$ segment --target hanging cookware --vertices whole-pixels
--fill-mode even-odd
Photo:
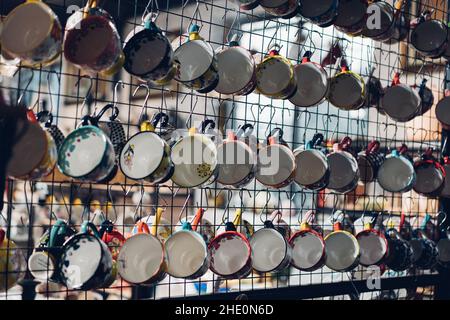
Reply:
[[[106,133],[97,126],[97,118],[86,115],[83,119],[80,127],[73,131],[67,136],[58,152],[58,167],[61,172],[67,176],[77,179],[85,181],[97,182],[109,177],[115,169],[115,154],[113,145]]]
[[[52,172],[57,160],[57,151],[55,142],[50,133],[44,130],[38,122],[34,112],[28,109],[26,118],[18,118],[16,124],[14,135],[14,143],[12,147],[11,155],[7,164],[6,171],[8,176],[15,179],[28,180],[36,180],[46,176]]]
[[[228,138],[218,145],[217,150],[219,166],[217,181],[218,182],[224,185],[230,185],[239,188],[244,186],[250,182],[255,175],[256,167],[256,156],[254,150],[245,142],[246,138],[250,135],[253,130],[253,126],[249,124],[245,124],[238,129],[236,133],[229,131],[228,134]]]
[[[440,222],[439,239],[436,246],[438,253],[437,260],[440,266],[445,267],[443,268],[450,269],[450,227],[446,224],[447,214],[441,211],[440,214],[444,214],[444,219]]]
[[[303,57],[302,62],[294,67],[295,75],[297,83],[297,88],[296,93],[288,100],[297,107],[309,107],[317,105],[324,101],[328,93],[329,86],[327,73],[320,64],[315,63],[310,60],[313,52],[307,51]]]
[[[5,292],[16,285],[24,276],[26,269],[26,263],[21,249],[10,239],[6,238],[6,234],[5,230],[0,228],[0,292]]]
[[[260,148],[257,157],[257,169],[255,177],[261,183],[266,186],[273,188],[281,188],[290,184],[294,179],[296,171],[296,163],[294,154],[283,139],[283,130],[280,128],[274,128],[267,138],[267,145]]]
[[[400,73],[397,72],[394,77],[391,86],[387,87],[381,101],[381,107],[386,114],[392,119],[399,122],[406,122],[413,119],[419,112],[421,107],[421,98],[418,91],[408,85],[400,83]]]
[[[360,249],[359,244],[354,235],[349,232],[342,229],[343,214],[333,223],[333,231],[324,238],[325,243],[326,257],[325,265],[329,268],[335,271],[342,272],[353,270],[358,265],[360,257]]]
[[[427,237],[424,230],[426,226],[427,221],[431,217],[427,214],[425,217],[421,227],[414,230],[413,229],[412,238],[409,242],[411,246],[413,254],[412,259],[413,265],[417,268],[423,270],[427,270],[432,268],[437,264],[438,251],[435,243]]]
[[[369,267],[369,266],[382,264],[388,255],[389,253],[389,249],[387,240],[383,232],[380,231],[379,228],[372,226],[375,224],[379,214],[374,214],[370,222],[365,223],[364,230],[357,233],[356,238],[360,246],[361,254],[359,263],[363,266]]]
[[[413,188],[416,178],[415,170],[411,161],[406,155],[407,150],[407,146],[403,144],[398,150],[392,150],[390,155],[386,156],[385,160],[378,170],[377,181],[384,190],[391,192],[399,192],[403,193],[409,191]]]
[[[316,133],[311,140],[305,145],[294,150],[294,153],[296,165],[296,171],[294,179],[295,182],[304,188],[317,191],[325,188],[328,184],[330,172],[327,158],[320,148],[324,138],[322,134]]]
[[[333,24],[336,28],[338,30],[350,35],[355,36],[360,35],[363,29],[366,24],[367,16],[368,0],[339,0],[337,10],[338,11],[337,16]]]
[[[388,243],[389,253],[385,261],[387,267],[394,271],[399,272],[405,271],[411,267],[412,263],[413,252],[411,246],[408,241],[404,240],[396,229],[391,226],[386,230],[386,236]]]
[[[446,50],[447,46],[448,28],[443,22],[431,18],[431,11],[425,11],[418,19],[417,24],[413,28],[410,37],[410,41],[413,47],[423,56],[431,58],[438,58],[442,56]]]
[[[121,41],[118,31],[110,14],[97,6],[97,0],[89,0],[84,8],[77,11],[68,18],[64,40],[64,55],[67,60],[85,72],[94,75],[99,72],[105,75],[112,75],[118,72],[124,64],[124,58]]]
[[[100,226],[99,233],[103,242],[107,245],[111,253],[113,261],[117,261],[118,255],[122,246],[126,240],[122,233],[118,230],[110,220],[104,220]]]
[[[141,221],[136,224],[137,232],[127,239],[121,249],[118,256],[118,272],[123,279],[128,282],[134,284],[149,284],[161,281],[166,276],[167,264],[164,251],[164,246],[156,236],[157,228],[159,221],[164,210],[161,208],[157,208],[155,216],[155,220],[150,230],[147,224]]]
[[[129,34],[124,43],[125,43],[123,50],[125,59],[124,62],[124,69],[130,74],[137,77],[142,80],[156,86],[168,84],[175,74],[175,70],[173,62],[173,52],[172,47],[168,39],[151,19],[151,15],[147,15],[143,20],[143,25],[138,27]]]
[[[242,210],[237,208],[233,222],[226,222],[225,227],[226,227],[225,232],[219,234],[212,240],[208,246],[210,257],[210,267],[211,271],[225,279],[239,279],[247,277],[252,272],[252,255],[250,243],[244,235],[236,231],[236,225],[239,225],[242,218]]]
[[[258,7],[260,0],[232,0],[232,2],[234,2],[240,6],[238,7],[242,10],[251,10],[257,7]]]
[[[60,282],[60,270],[58,269],[64,243],[67,239],[76,234],[74,229],[69,227],[65,221],[58,219],[42,237],[40,238],[38,247],[34,249],[33,253],[28,257],[28,269],[34,278],[41,281],[46,281],[48,280],[56,282]]]
[[[368,144],[366,149],[360,152],[357,159],[360,175],[360,181],[365,184],[373,181],[376,179],[378,171],[384,160],[384,155],[379,152],[380,145],[379,141],[373,140]]]
[[[260,6],[268,13],[277,17],[281,17],[285,19],[289,19],[294,17],[297,13],[298,7],[298,0],[260,0]]]
[[[96,228],[91,222],[85,221],[81,227],[81,232],[71,237],[64,243],[61,256],[59,263],[60,275],[62,283],[69,289],[91,290],[104,287],[109,281],[112,275],[113,269],[113,262],[111,254],[106,245],[101,239],[101,237]],[[92,234],[88,232],[92,230]]]
[[[445,130],[450,130],[450,90],[447,89],[444,91],[445,95],[436,105],[435,114],[437,119]]]
[[[144,180],[154,184],[163,183],[169,180],[174,170],[174,166],[170,157],[170,147],[167,142],[158,135],[155,131],[159,122],[161,128],[167,127],[168,121],[168,116],[164,113],[157,113],[151,121],[145,121],[140,124],[141,131],[128,140],[122,149],[119,160],[120,169],[126,177],[136,180]]]
[[[192,223],[184,222],[182,229],[173,233],[165,243],[165,254],[167,258],[167,273],[175,278],[194,279],[201,277],[209,270],[209,261],[208,248],[202,236],[196,232],[198,225],[201,220],[205,210],[199,207]]]
[[[352,140],[348,137],[344,137],[340,143],[333,144],[333,151],[328,154],[327,156],[330,172],[329,180],[327,188],[340,193],[346,193],[355,189],[357,185],[360,175],[357,161],[350,151]]]
[[[270,219],[264,222],[264,227],[255,232],[250,239],[250,243],[252,251],[252,259],[253,267],[256,271],[265,273],[270,272],[278,272],[283,270],[290,265],[292,256],[292,250],[290,245],[283,234],[275,228],[273,223]]]
[[[299,0],[299,8],[298,10],[300,15],[315,24],[319,26],[324,28],[332,25],[337,17],[338,11],[337,11],[339,0]]]
[[[207,134],[207,130],[211,130],[216,127],[214,121],[210,120],[206,120],[202,122],[200,130],[196,128],[190,128],[188,136],[182,137],[172,146],[171,153],[171,158],[174,164],[174,171],[171,178],[174,183],[181,187],[194,187],[207,185],[213,183],[217,177],[219,165],[217,155],[217,148],[215,144]]]
[[[246,49],[240,46],[235,37],[225,48],[217,52],[217,64],[219,81],[215,89],[216,92],[227,95],[247,95],[254,91],[256,87],[256,65],[252,54]]]
[[[341,69],[341,72],[337,73],[330,81],[330,87],[329,94],[327,98],[329,102],[338,108],[344,110],[356,110],[360,108],[364,105],[366,98],[366,89],[364,79],[359,75],[349,70],[348,66],[344,65]]]
[[[305,220],[301,223],[300,230],[293,234],[289,241],[289,242],[292,247],[292,265],[296,268],[302,271],[314,271],[323,267],[326,257],[325,243],[321,234],[310,225],[314,218],[314,211],[308,211],[305,215]]]
[[[189,29],[189,39],[174,51],[174,60],[176,68],[174,79],[187,87],[195,90],[200,93],[207,93],[215,89],[219,81],[217,57],[211,45],[202,38],[199,34],[200,27],[197,25],[191,25]]]
[[[258,92],[270,98],[277,99],[288,99],[296,93],[297,85],[294,68],[290,61],[279,53],[280,46],[274,45],[267,55],[260,64],[257,65],[256,74],[256,81],[257,83],[256,88]]]
[[[410,22],[407,16],[402,8],[405,2],[404,0],[399,0],[394,3],[395,12],[394,10],[394,21],[393,26],[389,29],[384,38],[387,38],[380,41],[391,45],[406,40],[409,34],[410,28]]]
[[[39,0],[28,0],[13,9],[8,15],[3,22],[2,32],[0,34],[1,50],[12,58],[17,58],[21,59],[22,63],[30,65],[46,65],[50,64],[56,60],[61,52],[62,48],[62,28],[57,16],[47,4]]]
[[[416,181],[413,188],[415,192],[428,197],[435,197],[440,195],[442,188],[443,190],[446,174],[444,167],[432,156],[433,150],[432,148],[428,148],[421,156],[421,157],[414,162],[414,168],[416,175]]]

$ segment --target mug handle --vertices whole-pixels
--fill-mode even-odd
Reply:
[[[239,138],[243,137],[245,138],[249,136],[253,131],[254,130],[254,126],[250,124],[247,123],[243,125],[238,127],[238,129],[236,133],[236,136]]]
[[[137,234],[138,233],[144,233],[149,234],[151,233],[149,228],[147,224],[148,223],[142,222],[144,221],[140,221],[136,223]]]
[[[50,248],[55,246],[56,237],[59,235],[65,234],[67,229],[67,225],[65,221],[59,218],[51,228],[50,231],[48,246]]]
[[[396,72],[394,75],[391,85],[392,86],[394,86],[400,84],[400,72]]]
[[[284,141],[283,136],[284,132],[283,131],[281,128],[277,127],[278,128],[274,128],[270,133],[267,138],[267,144],[270,145],[278,143],[277,142],[284,145],[288,144]],[[276,139],[275,134],[278,133],[278,137]]]
[[[201,133],[205,133],[207,129],[213,129],[217,126],[216,125],[214,121],[210,119],[205,119],[207,120],[202,121],[201,125],[200,130]]]
[[[347,136],[343,138],[339,144],[339,148],[342,150],[346,150],[351,146],[352,142],[351,138]]]
[[[152,223],[151,229],[149,233],[154,236],[158,235],[157,234],[157,229],[161,219],[162,214],[164,211],[164,209],[162,208],[157,208],[155,215],[155,218],[153,224]]]
[[[114,227],[113,223],[109,220],[104,220],[101,225],[99,230],[98,231],[101,238],[103,238],[105,234],[109,233],[113,231]]]
[[[232,223],[233,223],[234,226],[237,226],[241,224],[242,220],[242,209],[238,208],[240,209],[236,209],[234,218]]]
[[[160,113],[155,114],[152,120],[151,121],[152,126],[155,128],[157,127],[158,123],[159,123],[161,127],[167,127],[167,126],[169,119],[168,115],[162,112],[158,112]]]
[[[110,109],[114,110],[113,111],[113,113],[110,117],[109,120],[111,121],[115,120],[118,116],[119,115],[119,111],[118,107],[117,107],[112,104],[108,104],[102,108],[98,114],[98,115],[92,117],[97,125],[99,121],[102,118],[106,111],[107,111]]]
[[[88,221],[84,221],[81,226],[81,233],[88,233],[90,229],[94,235],[95,236],[98,238],[101,238],[98,231],[96,227],[92,222]]]
[[[309,149],[313,149],[313,148],[318,146],[322,144],[324,140],[324,138],[323,134],[319,133],[316,133],[313,137],[307,144],[306,148]]]
[[[368,145],[366,150],[366,154],[368,154],[373,153],[378,151],[380,147],[380,142],[376,140],[372,140]]]
[[[196,231],[201,220],[205,211],[205,209],[201,208],[199,208],[196,214],[191,222],[191,224],[192,230]]]

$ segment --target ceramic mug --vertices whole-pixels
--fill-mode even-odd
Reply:
[[[210,257],[210,267],[211,271],[225,279],[239,279],[247,277],[252,272],[252,258],[251,245],[245,236],[236,231],[236,225],[239,225],[242,216],[242,212],[239,208],[236,212],[234,221],[225,223],[225,232],[219,234],[212,240],[208,246]]]
[[[293,234],[289,241],[289,242],[292,247],[292,265],[296,268],[302,271],[314,271],[321,268],[325,264],[326,256],[325,243],[321,234],[310,225],[313,219],[314,213],[310,210],[306,215],[306,219],[301,223],[300,230]]]
[[[251,10],[257,7],[258,7],[260,0],[232,0],[232,2],[234,2],[238,4],[240,9],[243,10]]]
[[[217,52],[218,75],[219,79],[218,83],[215,89],[216,92],[227,95],[247,95],[254,91],[256,87],[256,65],[252,54],[246,49],[240,46],[237,40],[232,40],[227,47]]]
[[[338,6],[339,0],[299,0],[299,14],[303,17],[315,24],[319,26],[324,28],[332,25],[336,19],[338,12],[337,10]]]
[[[64,220],[58,219],[52,227],[43,235],[39,241],[39,245],[33,252],[28,259],[28,269],[33,277],[38,280],[43,281],[50,280],[56,282],[60,282],[60,270],[58,269],[64,243],[67,239],[76,234],[76,231],[72,228],[70,228]]]
[[[412,87],[405,84],[400,83],[400,73],[397,72],[394,77],[391,86],[387,87],[381,101],[381,107],[386,114],[392,119],[399,122],[406,122],[414,118],[419,113],[421,106],[421,98],[418,91]]]
[[[256,87],[257,91],[267,97],[275,99],[288,99],[296,93],[297,83],[293,66],[289,60],[279,54],[279,46],[275,45],[261,63],[257,65],[256,74],[256,80],[257,84]]]
[[[65,175],[77,179],[94,182],[103,180],[108,177],[115,168],[115,154],[113,145],[105,132],[93,124],[95,121],[91,116],[85,116],[80,127],[69,134],[64,141],[58,153],[58,169]]]
[[[413,252],[411,246],[408,241],[404,240],[399,233],[395,228],[389,228],[386,232],[386,236],[388,243],[389,249],[389,253],[385,261],[387,267],[394,271],[399,272],[405,271],[411,267],[412,263]]]
[[[283,139],[283,130],[280,128],[274,128],[267,138],[267,145],[259,149],[257,159],[257,169],[255,177],[261,183],[266,186],[273,188],[281,188],[290,184],[294,179],[296,171],[296,163],[294,154]]]
[[[289,19],[293,17],[297,14],[298,4],[297,0],[260,0],[260,6],[268,13],[277,17],[281,17],[285,19]]]
[[[1,50],[12,58],[19,58],[24,63],[28,65],[46,65],[50,64],[56,60],[62,50],[62,27],[56,14],[52,11],[50,7],[40,0],[28,0],[23,3],[12,10],[5,19],[3,23],[2,31],[0,35]]]
[[[219,162],[219,167],[217,181],[218,182],[224,185],[230,185],[236,188],[243,187],[251,181],[255,175],[257,164],[255,153],[249,145],[245,142],[245,138],[253,131],[253,126],[249,124],[245,124],[238,129],[236,133],[229,131],[228,134],[228,138],[218,145],[217,151]]]
[[[113,261],[117,261],[118,255],[122,246],[126,240],[122,233],[118,230],[110,220],[106,220],[101,223],[99,230],[99,233],[103,242],[107,245],[111,253]]]
[[[209,270],[209,261],[208,248],[202,236],[196,232],[198,225],[201,220],[205,210],[201,208],[197,210],[197,212],[192,222],[193,223],[184,222],[181,230],[179,230],[172,234],[165,243],[165,254],[167,258],[167,273],[175,278],[194,279],[201,277]]]
[[[365,82],[363,78],[357,74],[349,70],[348,66],[343,66],[340,72],[335,75],[331,80],[329,94],[327,98],[331,104],[342,110],[356,110],[362,107],[366,100],[366,91]]]
[[[70,16],[66,25],[66,30],[64,38],[64,55],[67,60],[82,70],[91,74],[102,73],[105,75],[112,75],[119,71],[123,65],[124,61],[124,56],[122,50],[121,40],[118,31],[110,14],[97,6],[97,0],[89,0],[84,8],[77,11]]]
[[[438,102],[436,106],[435,113],[437,119],[445,130],[450,130],[450,90],[445,90],[445,96]]]
[[[437,263],[437,258],[439,254],[435,243],[426,236],[424,231],[420,228],[413,231],[413,238],[409,241],[413,252],[412,261],[414,266],[419,269],[423,270],[427,270],[433,268]]]
[[[311,140],[305,146],[295,149],[293,153],[294,153],[296,165],[296,171],[294,181],[301,186],[307,189],[319,191],[323,189],[328,185],[330,172],[327,158],[323,152],[319,148],[322,143],[324,138],[322,134],[316,133]]]
[[[143,26],[138,27],[127,36],[123,50],[125,59],[124,62],[124,69],[130,74],[140,79],[153,85],[163,85],[169,83],[174,76],[175,70],[173,62],[173,52],[172,47],[168,39],[150,18],[150,14],[143,19]]]
[[[159,222],[164,209],[158,208],[155,215],[155,220],[150,230],[147,224],[141,221],[137,223],[137,233],[128,238],[123,245],[119,253],[117,261],[118,263],[118,272],[122,279],[133,284],[149,284],[161,281],[166,276],[167,264],[163,245],[156,235]]]
[[[413,47],[423,56],[433,58],[438,58],[442,56],[446,50],[447,46],[448,28],[443,22],[431,18],[431,12],[426,11],[418,18],[417,25],[414,26],[410,36],[410,41]]]
[[[219,81],[217,57],[211,45],[202,38],[199,34],[200,27],[197,25],[191,25],[189,29],[189,39],[174,51],[174,62],[176,67],[175,80],[181,83],[187,87],[195,90],[200,93],[208,93],[215,89]]]
[[[444,179],[444,185],[440,193],[440,196],[446,198],[450,198],[450,159],[448,156],[444,156],[442,160],[442,166],[445,172],[445,175],[446,179]]]
[[[373,107],[378,109],[379,111],[380,107],[380,103],[381,99],[384,93],[384,90],[380,80],[375,76],[374,75],[375,68],[372,68],[372,69],[369,75],[366,80],[366,88],[367,92],[366,97],[366,101],[364,107],[368,108]]]
[[[189,187],[189,188],[207,185],[213,183],[217,177],[219,165],[217,155],[217,147],[210,137],[206,135],[208,128],[212,129],[216,126],[213,120],[205,120],[202,124],[200,130],[196,128],[190,128],[188,136],[182,137],[171,147],[171,158],[174,164],[174,171],[171,178],[174,183],[181,187]]]
[[[215,237],[215,228],[213,224],[207,219],[203,217],[198,221],[196,232],[200,234],[203,238],[206,244],[209,244],[211,240]],[[195,220],[195,216],[190,215],[185,218],[186,219],[181,219],[179,225],[178,223],[174,231],[182,230],[184,225],[186,222],[190,222],[192,224]]]
[[[342,223],[338,221],[333,224],[333,232],[329,233],[324,239],[326,252],[326,258],[325,265],[332,270],[340,272],[344,272],[352,270],[359,264],[360,256],[360,249],[358,241],[353,234],[349,233],[348,231],[342,230]]]
[[[340,31],[353,36],[360,35],[363,29],[366,24],[367,18],[367,10],[369,3],[365,0],[339,0],[337,10],[338,12],[337,17],[333,24]]]
[[[433,150],[432,148],[428,148],[421,156],[421,157],[414,162],[414,168],[416,175],[416,181],[413,188],[415,192],[428,197],[435,197],[440,195],[443,188],[444,188],[446,176],[445,168],[432,156]]]
[[[352,140],[348,137],[344,137],[340,143],[333,144],[333,151],[328,154],[327,158],[330,170],[329,182],[328,183],[327,188],[340,193],[346,193],[352,191],[356,188],[360,175],[357,161],[350,151]]]
[[[360,175],[360,181],[365,184],[373,181],[376,179],[378,171],[384,160],[384,155],[379,152],[380,145],[379,141],[373,140],[368,145],[366,149],[359,153],[357,159]]]
[[[25,270],[25,259],[22,252],[11,239],[6,238],[6,234],[5,230],[0,228],[0,292],[5,292],[16,285],[23,277]]]
[[[250,239],[250,243],[252,250],[252,255],[253,269],[259,272],[265,273],[282,271],[290,265],[292,256],[292,250],[290,245],[284,236],[279,231],[275,229],[273,222],[270,220],[264,221],[264,227],[255,232]]]
[[[383,163],[379,168],[377,178],[378,182],[383,189],[390,192],[405,192],[409,191],[413,188],[416,178],[415,171],[411,160],[406,157],[407,146],[403,144],[398,150],[393,150],[390,155],[388,155]]]
[[[324,101],[328,93],[329,88],[328,77],[326,72],[320,64],[315,63],[310,60],[312,54],[309,50],[304,56],[301,63],[296,65],[294,68],[297,82],[297,88],[296,93],[288,100],[297,107],[309,107],[317,105]]]
[[[164,183],[170,179],[174,170],[174,166],[170,156],[171,150],[169,144],[155,132],[156,128],[159,122],[161,128],[167,127],[168,121],[168,116],[164,113],[157,113],[151,121],[145,121],[140,124],[141,131],[129,139],[124,146],[120,155],[119,162],[120,169],[126,177],[136,180],[144,180],[153,184]]]
[[[84,221],[81,227],[81,232],[71,237],[64,243],[59,265],[61,281],[68,289],[72,289],[89,290],[104,287],[110,280],[113,270],[113,262],[111,254],[107,246],[102,240],[95,226],[90,222]],[[89,230],[93,232],[93,234],[89,234]]]
[[[383,232],[381,232],[378,228],[374,228],[373,225],[376,221],[378,216],[379,215],[375,214],[371,221],[365,224],[364,229],[356,234],[356,238],[360,246],[361,254],[359,263],[363,266],[381,265],[389,254],[389,249],[388,242]]]

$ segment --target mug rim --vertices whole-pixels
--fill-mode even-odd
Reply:
[[[297,266],[293,258],[292,259],[291,264],[297,269],[303,271],[311,271],[316,270],[320,268],[324,265],[325,261],[324,260],[326,256],[326,248],[324,239],[320,233],[315,230],[311,228],[312,229],[306,230],[299,230],[293,234],[289,240],[289,242],[292,248],[293,251],[295,247],[295,240],[300,236],[307,233],[313,234],[314,236],[320,240],[322,247],[322,253],[321,257],[316,264],[309,268],[304,268]]]
[[[356,250],[356,256],[355,260],[351,265],[346,268],[342,269],[336,269],[332,268],[328,265],[326,261],[325,260],[325,265],[329,268],[335,271],[340,272],[344,272],[350,270],[351,270],[359,264],[360,252],[360,247],[358,242],[355,236],[351,233],[345,230],[335,230],[330,233],[326,236],[324,238],[325,245],[326,245],[326,241],[331,237],[336,235],[337,234],[341,233],[345,234],[348,238],[350,238],[355,246],[354,246]],[[327,246],[324,247],[327,248]]]
[[[323,67],[316,63],[311,61],[300,63],[299,63],[294,66],[293,65],[294,71],[294,73],[299,72],[301,71],[297,69],[299,69],[303,66],[304,67],[308,65],[312,65],[316,67],[314,68],[319,71],[326,81],[326,88],[321,98],[316,101],[316,102],[303,105],[297,104],[292,101],[296,94],[299,88],[298,83],[298,78],[297,81],[297,89],[295,94],[289,98],[289,101],[294,105],[298,107],[305,107],[303,108],[313,107],[323,102],[326,98],[330,89],[330,79],[329,79],[327,74]]]
[[[414,49],[418,51],[424,55],[430,54],[432,58],[435,55],[431,54],[436,51],[440,52],[444,47],[444,52],[447,45],[448,33],[448,27],[441,21],[437,19],[429,19],[431,20],[426,20],[416,25],[411,32],[410,38],[411,40],[411,44],[414,48]],[[442,43],[436,48],[431,50],[427,50],[419,49],[417,47],[417,30],[420,26],[424,27],[422,26],[427,23],[437,23],[446,31],[447,35]]]
[[[295,177],[296,167],[295,157],[292,150],[287,146],[279,143],[268,145],[267,145],[258,150],[257,163],[259,158],[259,153],[261,149],[266,149],[266,150],[271,147],[277,147],[283,149],[285,149],[286,154],[290,157],[292,161],[293,167],[289,176],[283,181],[275,184],[271,184],[263,183],[258,177],[259,165],[257,165],[257,169],[255,173],[255,177],[257,181],[266,186],[268,186],[274,188],[281,188],[281,187],[289,185]]]
[[[383,254],[379,261],[369,264],[362,263],[360,258],[359,264],[367,267],[371,265],[378,265],[383,262],[383,260],[387,257],[389,253],[389,249],[388,242],[386,238],[382,232],[378,231],[375,229],[371,228],[371,229],[362,230],[356,234],[355,238],[357,239],[359,245],[362,246],[359,243],[359,238],[364,235],[371,234],[375,234],[378,238],[383,240],[384,248],[385,249]]]
[[[322,180],[326,179],[326,176],[329,175],[330,169],[327,157],[326,156],[322,151],[315,149],[306,149],[303,147],[299,147],[295,149],[293,151],[296,163],[297,161],[297,156],[304,152],[312,152],[316,154],[323,160],[326,165],[326,169],[324,174],[321,178],[314,182],[307,185],[301,183],[295,178],[296,176],[295,174],[294,181],[301,186],[306,187],[304,188],[309,188],[309,186],[314,186],[322,182]],[[301,166],[297,166],[296,171],[302,171]]]
[[[217,64],[217,58],[214,50],[210,43],[202,39],[198,39],[196,40],[190,40],[186,42],[181,44],[178,48],[176,48],[173,54],[173,55],[175,59],[176,54],[180,52],[182,52],[180,51],[187,48],[184,46],[190,44],[188,43],[193,43],[197,41],[203,42],[206,46],[207,45],[211,52],[211,60],[208,66],[204,72],[196,78],[184,80],[180,79],[177,75],[176,71],[174,77],[175,80],[184,84],[187,83],[191,83],[196,81],[204,77],[204,75],[208,73],[211,69],[211,67],[215,64]],[[186,38],[189,39],[189,37]]]
[[[291,62],[285,57],[279,54],[273,56],[267,56],[256,66],[255,75],[255,79],[256,87],[257,91],[264,95],[268,97],[279,98],[283,98],[288,94],[284,94],[284,91],[290,89],[288,88],[292,86],[296,88],[294,68]],[[278,60],[285,64],[289,67],[289,71],[290,75],[288,83],[286,87],[280,89],[280,91],[273,93],[268,93],[263,91],[258,84],[258,78],[261,78],[260,74],[264,64],[268,63],[272,59]]]

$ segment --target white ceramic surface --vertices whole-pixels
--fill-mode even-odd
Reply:
[[[324,176],[328,169],[328,163],[325,157],[320,151],[316,150],[306,150],[296,149],[294,153],[296,161],[296,172],[294,180],[299,184],[305,186],[310,185],[316,183],[321,180]]]
[[[133,60],[131,71],[134,74],[138,74],[140,75],[145,74],[151,71],[157,67],[165,57],[166,51],[166,42],[162,39],[154,39],[153,41],[149,41],[146,39],[139,42],[139,49],[132,51],[131,59]],[[150,51],[151,57],[149,54]]]
[[[392,158],[387,158],[379,169],[377,177],[379,183],[383,188],[392,192],[398,192],[404,190],[410,183],[414,175],[414,169],[412,165],[406,158],[402,157],[397,158],[391,157]]]
[[[319,237],[311,233],[306,233],[295,238],[292,244],[293,246],[293,252],[292,261],[294,266],[301,269],[308,269],[313,267],[319,262],[322,257],[324,247],[323,243]]]
[[[256,174],[256,179],[265,185],[274,186],[284,183],[292,174],[296,170],[295,159],[292,152],[288,147],[278,144],[276,144],[267,146],[267,148],[260,149],[257,159],[258,166]]]
[[[238,184],[249,176],[253,171],[256,164],[256,158],[248,146],[243,141],[231,141],[218,145],[217,150],[219,168],[217,181],[222,184],[227,185],[231,185]]]
[[[409,86],[405,84],[398,84],[387,89],[381,101],[381,105],[386,114],[390,116],[395,119],[408,119],[415,115],[420,107],[421,100],[416,90],[414,90]]]
[[[254,269],[260,272],[268,272],[273,270],[281,264],[286,255],[288,245],[281,234],[274,229],[268,228],[264,228],[257,231],[250,239],[250,243],[252,250],[252,260]]]
[[[363,89],[364,84],[353,76],[351,73],[345,73],[339,75],[333,79],[330,86],[330,90],[329,99],[332,104],[336,107],[345,109],[357,107],[361,98],[361,94]]]
[[[434,20],[430,20],[420,24],[416,26],[416,29],[414,33],[415,47],[419,50],[427,52],[434,50],[438,48],[443,45],[447,38],[447,33],[445,29],[441,24]]]
[[[259,90],[265,94],[270,95],[274,95],[279,93],[289,85],[291,77],[291,67],[283,61],[278,59],[271,59],[271,61],[264,64],[264,69],[258,72],[257,82],[257,86]]]
[[[189,41],[180,46],[174,53],[174,61],[180,63],[179,74],[175,75],[175,78],[180,81],[189,81],[194,80],[198,78],[206,72],[209,68],[213,60],[214,52],[212,48],[209,44],[202,40],[195,40],[193,41]]]
[[[316,105],[326,96],[328,89],[328,79],[325,71],[315,64],[311,62],[307,62],[296,65],[294,69],[297,81],[297,90],[294,96],[289,99],[290,102],[295,105],[301,107],[307,107]]]
[[[211,265],[219,274],[224,275],[232,275],[243,268],[247,262],[248,258],[248,253],[249,249],[247,245],[241,237],[235,236],[231,239],[227,239],[223,238],[219,244],[221,246],[217,249],[211,249],[211,255],[212,259],[211,261]]]
[[[328,160],[329,164],[330,172],[329,182],[327,187],[331,189],[340,189],[344,188],[350,184],[354,181],[358,171],[358,165],[356,160],[350,155],[346,152],[335,152],[328,155]]]
[[[30,272],[35,279],[44,281],[49,279],[53,276],[55,269],[54,263],[52,258],[47,254],[41,251],[42,252],[35,252],[29,257],[28,262],[28,268]]]
[[[358,242],[360,246],[361,255],[360,258],[360,263],[366,266],[369,266],[378,263],[385,255],[387,251],[387,244],[385,240],[373,232],[365,233],[358,237]]]
[[[110,42],[113,35],[113,30],[108,26],[98,26],[95,28],[91,28],[90,31],[83,36],[78,39],[77,46],[78,50],[76,52],[74,56],[74,60],[78,63],[82,64],[91,62],[100,56],[106,49]],[[86,49],[89,48],[89,50]]]
[[[336,232],[331,234],[330,234],[325,238],[326,250],[326,264],[330,269],[338,271],[344,270],[350,268],[355,262],[359,258],[360,251],[357,240],[349,234],[345,232]]]

